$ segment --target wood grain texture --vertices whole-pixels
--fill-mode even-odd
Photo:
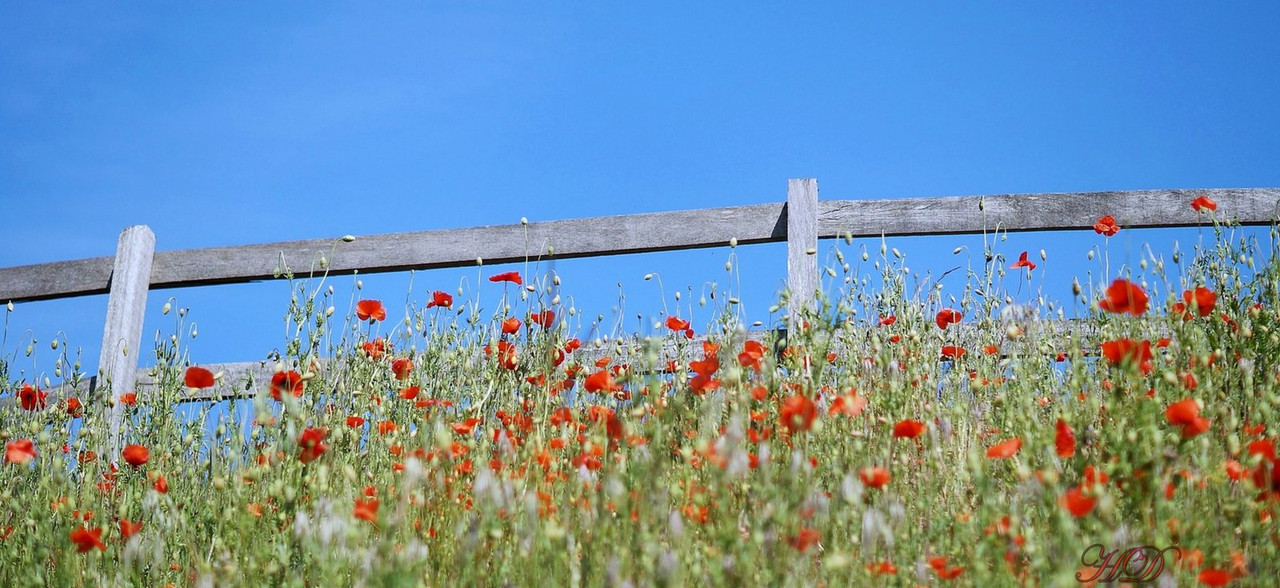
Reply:
[[[521,261],[542,256],[553,246],[557,259],[722,246],[734,237],[742,244],[786,241],[787,228],[782,203],[725,208],[642,214],[535,223],[377,235],[346,242],[338,238],[201,249],[157,252],[150,277],[153,289],[272,280],[284,266],[299,275],[321,270],[320,259],[325,257],[332,275],[472,266],[478,256],[491,264]],[[819,237],[925,235],[979,233],[983,231],[1089,230],[1100,215],[1113,214],[1123,228],[1192,226],[1209,222],[1207,216],[1193,212],[1188,203],[1199,195],[1208,195],[1219,203],[1218,217],[1252,225],[1269,225],[1276,216],[1280,188],[1243,189],[1155,190],[1051,194],[1025,194],[882,200],[836,200],[819,202]],[[17,302],[107,293],[113,262],[110,256],[37,265],[0,268],[0,302]]]
[[[1247,189],[1157,190],[1046,194],[1021,194],[876,200],[827,201],[820,203],[820,237],[838,237],[850,232],[854,237],[967,234],[989,231],[1090,230],[1099,217],[1112,214],[1122,228],[1182,227],[1211,224],[1209,214],[1196,213],[1189,203],[1199,195],[1207,195],[1218,203],[1217,218],[1225,220],[1235,220],[1244,225],[1269,225],[1276,219],[1280,200],[1280,188],[1252,188]]]
[[[140,355],[141,335],[155,246],[155,235],[145,224],[126,228],[119,238],[110,284],[103,338],[98,365],[98,382],[108,382],[111,396],[117,400],[122,394],[132,392],[137,376],[138,359]],[[110,456],[119,456],[120,429],[124,414],[122,405],[117,402],[112,405],[110,420]]]
[[[816,251],[819,229],[818,185],[816,179],[791,179],[788,183],[788,190],[786,214],[787,236],[787,280],[789,294],[788,311],[791,324],[795,324],[802,309],[812,309],[819,284],[819,272]]]

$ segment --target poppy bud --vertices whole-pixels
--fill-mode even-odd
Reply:
[[[528,221],[527,217],[521,217],[520,221],[521,225],[527,225],[529,221]]]
[[[7,302],[7,311],[12,312],[14,309],[14,305],[12,301]]]
[[[340,239],[344,242],[348,243],[352,242],[356,239],[355,236],[351,235],[345,235]]]
[[[162,314],[166,315],[170,312],[171,308],[171,303],[166,302],[162,308]]]
[[[729,244],[730,248],[734,248],[737,246],[738,242],[736,238],[736,237],[730,239]]]

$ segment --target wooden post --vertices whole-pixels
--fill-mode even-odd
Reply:
[[[819,272],[817,258],[818,224],[818,188],[816,179],[789,179],[786,210],[787,222],[788,275],[787,282],[789,294],[788,314],[791,328],[795,328],[802,308],[813,309],[819,282]]]
[[[125,229],[120,235],[110,281],[108,303],[98,370],[98,389],[102,389],[105,382],[112,395],[110,414],[110,438],[106,441],[110,457],[113,461],[119,458],[121,447],[121,428],[124,415],[124,406],[119,399],[125,393],[133,392],[136,384],[143,323],[155,246],[155,235],[146,225],[137,225]]]

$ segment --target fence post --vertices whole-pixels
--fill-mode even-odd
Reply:
[[[818,190],[817,179],[805,179],[790,179],[788,183],[787,210],[788,287],[789,295],[788,313],[790,328],[797,328],[801,308],[813,309],[819,278],[817,258],[818,222]]]
[[[125,229],[120,235],[110,281],[108,303],[98,370],[98,389],[102,389],[102,383],[108,382],[112,400],[110,404],[110,437],[107,441],[110,459],[117,460],[121,451],[120,436],[125,407],[119,400],[122,394],[133,392],[136,384],[143,323],[155,245],[155,235],[147,225],[136,225]]]

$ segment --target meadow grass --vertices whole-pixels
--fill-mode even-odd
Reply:
[[[658,336],[578,338],[583,314],[560,303],[550,284],[507,273],[504,297],[486,302],[440,292],[399,316],[376,300],[354,301],[341,311],[324,281],[296,279],[276,374],[252,399],[205,404],[192,419],[178,405],[194,387],[230,394],[236,383],[203,371],[180,334],[158,342],[153,352],[157,387],[128,400],[124,454],[113,464],[102,454],[111,395],[41,403],[44,383],[15,380],[2,362],[4,393],[16,399],[0,416],[7,457],[0,471],[0,576],[6,585],[414,586],[423,585],[838,585],[1077,586],[1100,571],[1086,565],[1106,551],[1146,545],[1165,549],[1159,579],[1167,585],[1274,585],[1280,570],[1274,512],[1280,497],[1272,424],[1280,393],[1280,264],[1273,252],[1213,222],[1214,241],[1187,256],[1151,257],[1114,272],[1100,259],[1108,283],[1078,288],[1070,303],[1084,318],[1059,322],[1066,309],[1036,296],[1015,303],[1004,283],[1034,275],[1037,256],[999,255],[992,240],[958,289],[908,283],[900,253],[883,246],[879,256],[836,254],[834,294],[780,333],[753,336],[726,295],[697,302],[702,325],[676,315],[657,319]],[[58,376],[82,377],[63,345]],[[1128,564],[1131,575],[1150,574],[1148,551]],[[185,313],[178,309],[173,332],[186,334]]]

